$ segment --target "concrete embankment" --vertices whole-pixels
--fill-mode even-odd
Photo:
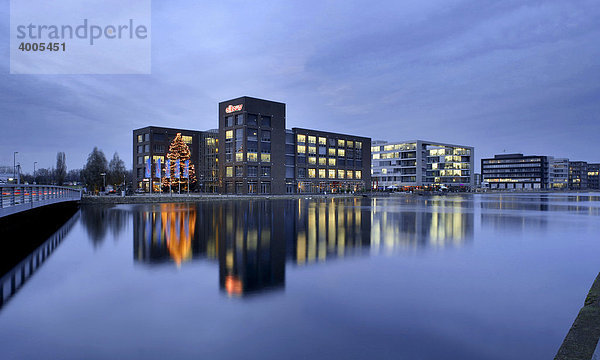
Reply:
[[[579,313],[556,355],[555,360],[600,360],[600,350],[598,346],[600,335],[600,275],[599,273],[589,292]]]
[[[171,195],[165,194],[163,195],[152,195],[116,196],[83,196],[81,203],[84,204],[131,204],[154,203],[189,202],[216,201],[247,200],[282,199],[326,198],[362,198],[362,194],[316,194],[264,195],[216,195],[204,194],[200,195],[196,194],[175,194]]]

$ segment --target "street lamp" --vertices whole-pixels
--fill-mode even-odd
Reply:
[[[33,167],[33,175],[34,177],[33,182],[35,186],[36,183],[36,166],[37,162],[34,162]]]
[[[14,152],[13,157],[13,179],[16,179],[16,154],[18,154],[18,152]]]
[[[103,178],[103,188],[105,192],[106,190],[106,186],[105,182],[106,178],[106,173],[102,173],[100,174]]]

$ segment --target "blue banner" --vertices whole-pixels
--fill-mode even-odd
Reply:
[[[177,159],[175,165],[175,178],[180,178],[180,161],[181,160]]]
[[[156,174],[155,177],[160,178],[162,177],[161,171],[162,169],[161,164],[161,160],[159,157],[156,162],[156,165],[155,170]]]
[[[171,161],[170,159],[166,159],[165,168],[165,176],[166,178],[170,178],[171,176],[171,167],[170,165]]]
[[[150,178],[151,176],[151,160],[149,157],[146,161],[145,174],[145,178]]]
[[[189,160],[185,160],[184,165],[184,178],[188,178],[189,180]]]

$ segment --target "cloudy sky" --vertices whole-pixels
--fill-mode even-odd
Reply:
[[[599,1],[489,1],[485,0],[401,1],[154,1],[152,5],[152,75],[9,75],[9,1],[4,0],[0,8],[0,56],[0,116],[1,122],[0,165],[12,165],[15,150],[25,172],[31,172],[35,160],[40,168],[53,166],[57,151],[66,151],[68,168],[81,168],[94,145],[110,156],[117,151],[131,167],[132,129],[152,125],[203,130],[217,127],[217,102],[245,95],[287,103],[287,125],[362,135],[385,140],[424,139],[475,146],[478,160],[503,151],[550,155],[599,163],[600,105],[600,7]]]

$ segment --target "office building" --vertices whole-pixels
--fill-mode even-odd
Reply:
[[[466,190],[474,187],[474,148],[469,146],[448,144],[421,140],[398,142],[374,141],[371,147],[372,165],[371,170],[372,174],[373,188],[381,190],[390,189],[401,189],[406,190],[424,187],[445,187]]]
[[[549,167],[548,175],[549,177],[547,183],[549,189],[568,189],[569,177],[569,160],[566,158],[560,158],[548,157]]]
[[[600,168],[600,163],[590,163],[587,168],[588,170],[588,189],[593,190],[600,190],[600,180],[599,176]]]
[[[587,162],[583,161],[569,161],[569,189],[574,190],[586,190],[588,187],[588,166]]]
[[[298,128],[286,129],[286,105],[283,103],[248,97],[242,97],[219,103],[219,168],[221,192],[229,194],[277,194],[355,191],[368,188],[370,184],[370,138]]]
[[[503,154],[496,155],[492,158],[482,159],[481,162],[483,181],[489,183],[491,189],[515,189],[522,190],[545,189],[548,187],[548,157],[535,155],[525,156],[522,154]]]

